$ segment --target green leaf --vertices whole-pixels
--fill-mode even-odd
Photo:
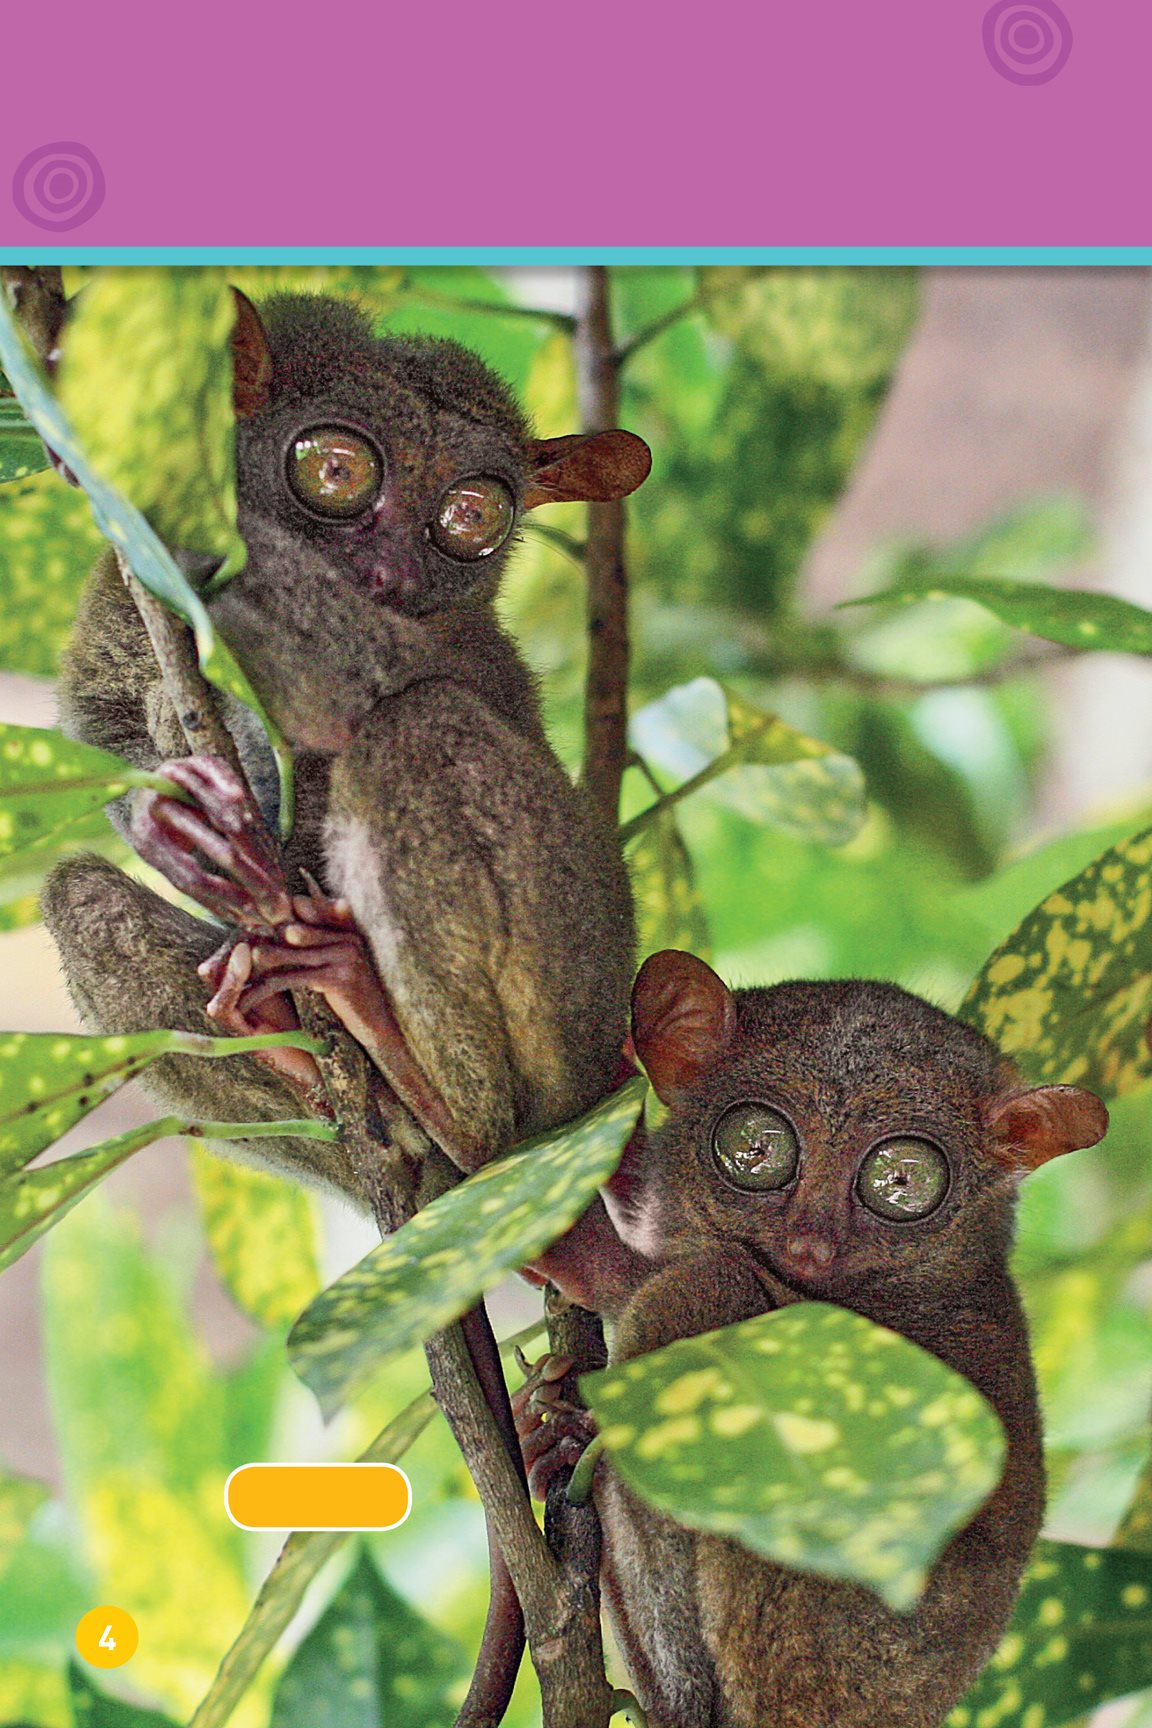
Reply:
[[[177,1728],[171,1718],[158,1711],[126,1703],[98,1690],[79,1664],[73,1661],[69,1665],[68,1678],[76,1728]]]
[[[306,1636],[281,1679],[272,1708],[269,1728],[313,1728],[318,1720],[339,1723],[344,1728],[422,1728],[452,1721],[469,1667],[461,1646],[432,1627],[380,1578],[367,1553],[362,1551],[358,1563],[313,1630]]]
[[[206,1238],[217,1273],[240,1309],[264,1327],[278,1328],[291,1322],[320,1289],[316,1219],[311,1196],[296,1183],[268,1172],[216,1158],[201,1146],[193,1147],[192,1174]]]
[[[967,599],[985,608],[1009,625],[1055,643],[1082,650],[1152,654],[1152,613],[1129,601],[1107,594],[990,577],[979,578],[935,573],[921,580],[907,580],[898,587],[843,603],[844,607],[878,604],[905,604],[925,598],[948,597]]]
[[[1014,1059],[1031,1080],[1081,1084],[1110,1096],[1126,1092],[1143,1083],[1152,1072],[1152,1056],[1145,1036],[1152,1013],[1152,830],[1147,830],[1103,853],[1075,877],[1047,896],[990,957],[966,994],[960,1013]]]
[[[75,1728],[74,1716],[69,1704],[64,1677],[58,1665],[48,1666],[22,1658],[0,1661],[0,1720],[14,1728],[71,1728]]]
[[[994,1721],[998,1728],[1057,1728],[1106,1702],[1152,1684],[1152,1558],[1115,1549],[1101,1550],[1042,1540],[1035,1550],[1008,1630],[977,1684],[946,1719],[946,1728],[978,1728],[983,1721]]]
[[[61,650],[71,633],[84,578],[105,544],[94,525],[85,498],[50,471],[0,488],[0,667],[46,677],[54,675]]]
[[[132,858],[132,852],[101,811],[94,811],[86,817],[79,818],[41,843],[0,857],[0,931],[20,930],[41,920],[39,897],[45,876],[61,858],[77,850],[95,851],[114,862],[122,863]]]
[[[0,1178],[19,1170],[59,1138],[106,1097],[158,1057],[175,1053],[214,1060],[271,1047],[302,1048],[318,1054],[323,1045],[301,1033],[261,1035],[253,1038],[213,1037],[179,1031],[159,1031],[108,1037],[50,1033],[0,1032]]]
[[[1117,1545],[1131,1551],[1152,1555],[1152,1460],[1148,1460],[1116,1536]]]
[[[141,1643],[127,1671],[135,1695],[152,1698],[183,1722],[211,1680],[221,1654],[243,1622],[250,1600],[245,1560],[248,1543],[223,1514],[223,1486],[230,1471],[248,1458],[235,1450],[231,1413],[232,1383],[218,1373],[188,1311],[188,1284],[195,1270],[196,1241],[169,1226],[154,1251],[146,1250],[140,1216],[97,1200],[81,1208],[48,1242],[43,1264],[45,1353],[55,1432],[69,1497],[71,1549],[84,1555],[92,1570],[85,1607],[108,1601],[128,1608],[141,1628]]]
[[[712,326],[758,360],[769,377],[846,392],[886,390],[909,333],[917,301],[916,273],[906,268],[819,267],[763,269],[754,266],[740,267],[708,266],[699,271],[700,286],[709,296],[705,315]]]
[[[281,784],[281,829],[290,832],[293,813],[291,753],[277,733],[250,684],[225,644],[217,637],[205,607],[141,512],[99,475],[25,345],[9,307],[0,300],[0,355],[25,411],[47,444],[64,460],[82,486],[100,529],[125,557],[135,575],[153,593],[189,624],[194,632],[200,665],[207,679],[251,708],[261,720],[277,759]]]
[[[654,510],[665,517],[646,556],[674,574],[660,576],[664,587],[674,583],[678,596],[739,607],[766,624],[785,611],[813,539],[843,494],[872,432],[904,347],[916,308],[918,285],[914,270],[795,268],[739,272],[727,268],[701,271],[701,287],[725,289],[711,297],[703,316],[733,347],[707,433],[673,424],[671,440],[665,430],[668,394],[676,389],[676,377],[665,374],[660,419],[653,422],[668,490],[638,502],[638,514],[647,521]],[[712,342],[712,369],[720,359]]]
[[[1005,1448],[1000,1422],[976,1390],[927,1351],[852,1312],[822,1303],[802,1303],[660,1349],[580,1380],[606,1447],[624,1480],[644,1498],[682,1524],[736,1540],[779,1564],[871,1586],[898,1612],[913,1607],[935,1557],[985,1500],[1000,1478]]]
[[[0,484],[25,479],[49,466],[49,459],[37,432],[25,418],[18,404],[0,392]]]
[[[629,851],[628,862],[638,925],[638,957],[666,948],[684,949],[706,959],[711,951],[706,914],[694,878],[691,858],[671,809],[660,809],[640,832]]]
[[[45,1484],[29,1478],[0,1473],[0,1574],[4,1571],[16,1550],[27,1534],[29,1524],[37,1511],[49,1499],[49,1490]]]
[[[97,274],[74,303],[57,379],[59,404],[100,478],[133,503],[165,544],[225,559],[233,569],[243,566],[244,550],[236,528],[231,338],[236,304],[220,272],[190,268],[111,270]]]
[[[190,1720],[189,1728],[222,1728],[230,1721],[238,1703],[302,1605],[308,1587],[348,1537],[348,1532],[300,1531],[290,1535],[259,1592],[240,1633],[223,1660],[211,1687]],[[421,1434],[436,1412],[430,1390],[423,1393],[383,1429],[361,1457],[359,1462],[395,1462]]]
[[[331,1141],[338,1138],[338,1130],[328,1124],[310,1120],[241,1123],[219,1122],[192,1122],[173,1114],[107,1140],[85,1152],[30,1171],[24,1170],[0,1183],[0,1272],[15,1262],[107,1175],[136,1152],[158,1140],[189,1134],[220,1140],[251,1139],[273,1136],[299,1137]]]
[[[617,1165],[640,1112],[647,1084],[639,1078],[630,1081],[575,1123],[541,1137],[487,1166],[429,1204],[316,1299],[293,1328],[288,1341],[291,1363],[329,1415],[357,1391],[390,1356],[420,1342],[467,1311],[493,1283],[528,1262],[570,1228]]]
[[[61,732],[0,723],[0,858],[27,851],[80,821],[133,786],[148,786],[177,795],[177,789],[156,774],[137,769],[114,754],[65,738]]]
[[[682,778],[676,789],[622,828],[625,839],[642,830],[659,812],[705,787],[709,795],[752,821],[831,845],[843,845],[857,834],[865,816],[864,783],[857,763],[798,731],[707,677],[674,687],[633,715],[629,731],[633,745],[647,763]]]

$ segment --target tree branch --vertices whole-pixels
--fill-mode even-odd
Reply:
[[[586,549],[588,656],[584,712],[585,750],[583,782],[608,822],[616,826],[622,777],[627,756],[627,695],[629,670],[628,595],[624,551],[624,505],[621,501],[589,504]],[[582,424],[585,431],[602,431],[617,424],[619,405],[618,363],[613,349],[607,268],[597,265],[581,270],[578,283],[578,310],[574,349]]]
[[[562,1577],[533,1518],[499,1358],[482,1303],[459,1324],[429,1341],[426,1350],[434,1391],[479,1491],[489,1525],[491,1602],[479,1659],[457,1728],[497,1728],[506,1711],[523,1651],[525,1618],[534,1651],[542,1649],[540,1679],[547,1728],[586,1728],[569,1700],[571,1677],[582,1665],[572,1662]],[[360,1194],[385,1235],[410,1218],[432,1185],[442,1190],[460,1178],[326,1004],[306,992],[293,997],[302,1026],[328,1042],[328,1053],[317,1059],[334,1115],[341,1126],[349,1189]],[[145,589],[118,553],[120,570],[138,606],[190,750],[226,757],[240,773],[239,755],[197,662],[193,639],[186,625]]]
[[[222,757],[243,779],[244,773],[236,743],[222,719],[216,697],[200,670],[193,634],[190,628],[147,589],[134,574],[123,552],[117,548],[115,555],[120,574],[131,595],[144,624],[168,693],[191,754]]]

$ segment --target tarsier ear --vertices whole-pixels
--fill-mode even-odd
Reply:
[[[1092,1093],[1071,1085],[1048,1085],[1006,1097],[993,1106],[990,1122],[992,1154],[1001,1164],[1022,1175],[1063,1154],[1097,1144],[1107,1132],[1109,1118],[1105,1105]]]
[[[633,492],[647,477],[651,468],[651,454],[645,442],[635,434],[621,430],[609,430],[597,433],[576,434],[533,442],[528,448],[528,474],[523,505],[527,510],[548,503],[580,501],[604,502],[619,499]]]
[[[272,360],[263,326],[253,303],[240,290],[232,287],[236,313],[231,342],[233,358],[233,405],[237,418],[247,418],[266,405],[271,392],[272,376]]]
[[[702,961],[688,953],[666,949],[649,957],[641,968],[632,990],[632,1037],[637,1054],[658,1097],[665,1103],[672,1103],[679,1091],[701,1079],[721,1059],[735,1032],[737,1013],[735,998],[715,972]]]

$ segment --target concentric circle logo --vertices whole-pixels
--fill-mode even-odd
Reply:
[[[105,181],[103,171],[93,152],[85,145],[75,142],[62,142],[44,145],[31,152],[20,162],[13,177],[13,201],[18,211],[36,226],[49,231],[65,231],[74,229],[86,222],[99,210],[105,198]]]
[[[994,69],[1009,81],[1023,85],[1043,84],[1056,77],[1064,68],[1072,49],[1072,31],[1066,16],[1053,0],[999,0],[986,13],[983,22],[983,38],[986,55]]]

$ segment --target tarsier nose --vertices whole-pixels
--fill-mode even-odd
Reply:
[[[797,1233],[788,1237],[785,1243],[785,1254],[792,1269],[802,1275],[817,1276],[827,1271],[836,1257],[837,1250],[835,1243],[825,1236],[806,1233]]]

